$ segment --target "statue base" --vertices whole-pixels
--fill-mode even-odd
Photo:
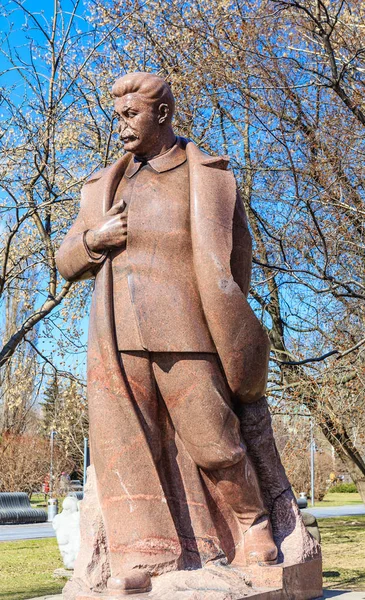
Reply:
[[[246,568],[240,568],[229,565],[211,564],[194,571],[176,571],[164,574],[152,579],[152,591],[148,593],[127,595],[132,600],[244,600],[248,598],[257,600],[313,600],[322,597],[322,564],[320,558],[306,562],[294,565],[257,566]],[[76,596],[76,600],[120,600],[127,596],[111,596],[103,593],[81,593]]]

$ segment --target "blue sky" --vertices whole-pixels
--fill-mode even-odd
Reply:
[[[25,89],[25,85],[17,70],[8,61],[5,55],[8,51],[8,44],[18,56],[20,62],[28,63],[30,58],[30,41],[33,40],[42,45],[45,37],[33,24],[31,16],[27,15],[10,1],[4,3],[0,9],[0,35],[2,40],[0,55],[0,92],[2,87],[6,89],[12,87],[12,97],[15,102],[19,102],[29,91]],[[23,4],[26,10],[33,14],[45,30],[49,32],[54,9],[54,4],[52,0],[26,0]],[[58,367],[62,363],[57,348],[57,341],[62,334],[55,326],[51,337],[47,334],[41,324],[39,332],[39,349],[47,354]],[[70,353],[65,359],[65,363],[61,368],[85,376],[85,354],[76,354]],[[84,333],[81,340],[86,344],[88,320],[88,316],[80,315],[80,325]],[[42,58],[34,54],[33,56],[38,72],[42,74]],[[70,11],[73,5],[70,0],[62,0],[62,7],[64,11]],[[0,224],[0,233],[4,231],[5,219],[1,219]],[[81,1],[78,10],[79,15],[85,8]],[[0,114],[3,118],[6,109],[0,106]],[[34,290],[34,302],[38,304],[37,295],[37,290]],[[81,21],[81,27],[85,28],[85,22]],[[4,16],[5,12],[9,12],[8,17]],[[77,367],[77,363],[81,364]]]

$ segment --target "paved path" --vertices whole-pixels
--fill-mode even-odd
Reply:
[[[335,600],[335,599],[342,600],[365,600],[365,592],[353,592],[346,590],[325,590],[324,594],[324,598]]]
[[[353,505],[334,507],[328,507],[324,508],[320,507],[309,507],[303,511],[313,514],[317,518],[325,518],[345,516],[365,515],[365,504],[359,504],[357,505]]]
[[[55,531],[54,531],[51,523],[38,523],[36,524],[12,525],[0,525],[0,541],[11,541],[29,539],[35,539],[55,537]]]

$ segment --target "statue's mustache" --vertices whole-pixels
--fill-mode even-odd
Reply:
[[[139,139],[139,137],[136,132],[131,129],[127,129],[123,131],[122,131],[120,135],[121,140],[129,138]]]

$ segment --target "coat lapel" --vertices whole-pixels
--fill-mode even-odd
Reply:
[[[132,155],[128,153],[120,158],[115,163],[91,176],[88,181],[82,189],[82,198],[84,203],[87,208],[84,212],[84,216],[85,224],[88,229],[92,229],[95,224],[99,221],[101,217],[105,215],[112,206],[116,189],[122,177]]]
[[[103,319],[96,323],[96,327],[99,328],[99,340],[105,339],[108,340],[109,350],[109,355],[114,357],[116,365],[118,364],[114,322],[113,290],[112,267],[112,262],[109,253],[108,255],[96,281],[98,293],[102,298],[102,305],[104,312]],[[101,179],[100,182],[103,191],[102,202],[103,215],[105,215],[112,206],[116,190],[120,180],[131,157],[129,152],[114,163]]]
[[[103,188],[103,214],[105,215],[111,207],[113,203],[115,193],[119,183],[131,158],[131,154],[127,153],[115,162],[101,179],[101,181]]]

